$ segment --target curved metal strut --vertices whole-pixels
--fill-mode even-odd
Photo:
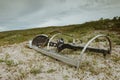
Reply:
[[[112,50],[111,43],[111,42],[108,36],[104,35],[98,35],[94,37],[90,40],[89,40],[82,50],[80,54],[80,56],[78,60],[78,63],[77,68],[79,68],[82,58],[83,54],[86,50],[90,43],[99,37],[104,37],[108,40],[109,44],[109,49],[108,50],[110,55],[111,53],[111,48]]]

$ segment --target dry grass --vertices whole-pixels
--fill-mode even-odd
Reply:
[[[24,30],[16,31],[0,32],[0,80],[120,80],[120,38],[119,31],[113,27],[108,28],[109,25],[107,23],[111,22],[116,23],[114,21],[110,20],[105,20],[103,24],[102,22],[104,21],[89,22],[84,24],[78,25],[72,25],[64,27],[53,27],[37,29]],[[42,34],[46,34],[50,36],[56,33],[57,32],[61,32],[72,35],[75,35],[75,37],[79,41],[77,42],[84,46],[86,42],[94,36],[98,34],[104,34],[109,36],[112,42],[112,54],[104,58],[103,55],[96,53],[88,52],[87,50],[83,56],[82,62],[78,71],[75,67],[72,67],[64,63],[51,58],[35,51],[27,47],[27,42],[23,42],[32,39],[35,35]],[[64,50],[62,54],[72,58],[78,58],[81,51]],[[100,48],[104,48],[107,46],[104,39],[97,40],[93,42],[95,43],[90,45],[91,46]],[[66,37],[66,38],[69,42],[73,41],[70,38]],[[81,40],[84,42],[82,43],[79,42]],[[115,29],[111,31],[111,28]],[[106,27],[102,26],[106,25]]]
[[[119,80],[120,72],[120,46],[118,45],[112,45],[114,46],[111,55],[106,57],[106,59],[100,54],[90,52],[86,52],[83,56],[82,62],[78,71],[77,70],[77,69],[68,65],[64,63],[51,58],[41,54],[25,46],[28,44],[25,42],[23,43],[6,46],[4,46],[0,47],[1,52],[0,53],[0,79],[3,80],[40,80],[50,80],[48,79],[57,80],[89,80],[93,79],[98,80]],[[68,55],[69,57],[76,58],[77,58],[80,52],[78,51],[65,50],[63,55]],[[100,45],[93,44],[90,46],[98,46]],[[69,53],[70,51],[70,55]],[[66,53],[67,51],[67,54]]]

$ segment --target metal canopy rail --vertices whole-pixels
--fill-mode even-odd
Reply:
[[[58,33],[54,35],[49,39],[49,40],[47,44],[47,48],[42,48],[41,46],[41,48],[34,45],[32,43],[33,40],[31,41],[29,47],[33,49],[46,55],[61,61],[70,65],[77,67],[77,70],[80,66],[80,64],[82,60],[83,55],[87,48],[88,49],[92,49],[96,51],[96,52],[99,51],[103,52],[104,50],[104,54],[110,54],[111,52],[112,47],[111,46],[111,42],[108,36],[104,35],[98,35],[94,37],[90,40],[88,41],[86,45],[82,48],[82,51],[81,51],[78,59],[74,59],[61,54],[58,54],[60,53],[50,51],[50,47],[49,49],[50,45],[50,42],[57,36],[63,33]],[[94,48],[90,48],[88,47],[90,44],[91,43],[98,38],[100,37],[104,37],[103,38],[107,39],[108,43],[109,43],[109,47],[108,50],[98,49]],[[74,36],[70,36],[68,37],[72,37]],[[64,33],[63,35],[65,35]],[[68,36],[67,34],[66,36]]]

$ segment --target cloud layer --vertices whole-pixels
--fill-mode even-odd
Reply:
[[[120,16],[120,0],[90,0],[92,1],[86,0],[0,0],[0,31],[12,30],[17,29],[23,29],[37,27],[44,27],[49,26],[62,25],[73,24],[82,23],[87,21],[94,20],[101,18],[101,17],[106,18],[111,18],[115,16]]]

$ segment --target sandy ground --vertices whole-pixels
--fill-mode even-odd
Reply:
[[[22,42],[24,43],[10,45],[6,46],[1,46],[0,49],[0,80],[120,80],[120,46],[116,45],[117,46],[113,46],[112,53],[111,55],[106,57],[106,59],[100,54],[87,54],[87,53],[83,56],[84,58],[81,65],[80,66],[79,70],[78,70],[74,67],[68,65],[64,63],[41,54],[32,49],[30,49],[26,46],[27,44],[27,42]],[[72,55],[74,54],[70,54],[68,55]]]

